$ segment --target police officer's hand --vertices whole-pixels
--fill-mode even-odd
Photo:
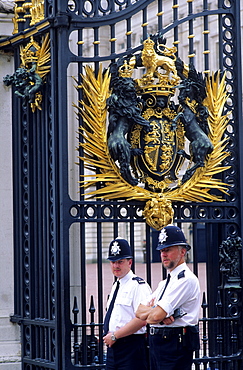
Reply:
[[[151,299],[151,301],[147,303],[147,306],[152,307],[154,306],[155,298]]]
[[[165,325],[169,325],[172,324],[175,320],[173,316],[171,316],[166,318],[161,322]]]
[[[103,338],[104,343],[108,346],[106,347],[111,347],[115,342],[115,341],[111,339],[111,337],[113,333],[110,332],[105,336]]]

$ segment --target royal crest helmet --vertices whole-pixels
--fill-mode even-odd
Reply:
[[[159,235],[158,245],[156,249],[161,250],[171,246],[185,246],[187,250],[191,250],[191,246],[187,243],[183,232],[179,227],[171,225],[168,225],[162,229]]]
[[[132,258],[133,258],[130,245],[129,244],[127,240],[121,238],[117,238],[111,242],[109,248],[109,254],[107,259],[111,261],[116,261],[121,259]]]

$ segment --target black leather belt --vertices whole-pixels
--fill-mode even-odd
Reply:
[[[150,335],[159,335],[165,338],[167,337],[171,337],[173,335],[185,334],[186,332],[186,327],[171,327],[173,328],[161,327],[163,328],[155,327],[151,326],[150,329]]]

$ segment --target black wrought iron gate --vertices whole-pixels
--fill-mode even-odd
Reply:
[[[76,164],[78,152],[74,152],[81,137],[76,138],[79,121],[74,119],[75,113],[72,103],[78,104],[82,93],[81,89],[76,92],[72,75],[79,81],[84,65],[91,64],[97,73],[100,63],[106,68],[111,60],[141,50],[141,40],[146,39],[148,34],[161,30],[169,44],[178,46],[178,55],[187,62],[192,60],[202,72],[212,69],[226,71],[226,80],[229,96],[225,108],[230,117],[226,134],[229,138],[227,149],[231,152],[224,164],[231,166],[220,177],[230,188],[224,202],[196,203],[174,203],[175,222],[188,230],[193,246],[192,265],[206,289],[203,299],[200,325],[201,333],[201,350],[196,355],[194,369],[207,369],[238,370],[243,368],[242,301],[242,259],[241,246],[243,197],[242,168],[242,119],[240,15],[243,2],[236,0],[189,0],[185,1],[175,0],[99,0],[46,0],[44,4],[40,1],[31,5],[26,1],[16,1],[14,36],[0,41],[1,48],[15,50],[15,70],[20,66],[21,46],[25,48],[34,40],[41,46],[45,37],[49,34],[50,46],[50,71],[46,74],[42,92],[42,102],[34,107],[13,94],[13,150],[14,206],[15,282],[15,311],[11,321],[19,323],[21,330],[22,354],[22,368],[27,370],[42,369],[104,368],[105,355],[101,339],[104,308],[106,299],[104,285],[108,278],[109,268],[104,264],[109,241],[120,234],[129,240],[136,256],[133,268],[137,269],[138,253],[145,255],[144,277],[152,284],[154,264],[159,260],[154,250],[158,233],[146,225],[141,214],[141,201],[107,201],[85,200],[78,187],[79,176],[84,173],[83,163]],[[138,246],[137,240],[142,241],[146,247]],[[231,270],[232,262],[236,270]]]

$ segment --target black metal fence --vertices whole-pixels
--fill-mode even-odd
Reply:
[[[205,292],[203,293],[202,312],[202,316],[199,321],[200,339],[200,350],[196,351],[193,363],[193,369],[198,370],[202,369],[223,370],[240,370],[242,366],[242,351],[240,323],[240,315],[239,311],[241,304],[239,293],[234,291],[227,292],[231,297],[230,299],[235,309],[231,316],[224,316],[225,307],[223,307],[221,296],[222,292],[218,291],[218,296],[215,305],[217,312],[217,316],[212,318],[208,318],[207,310],[208,306]],[[89,310],[90,314],[90,323],[84,326],[78,323],[78,311],[77,298],[74,296],[73,317],[73,362],[75,366],[79,368],[104,369],[106,358],[106,350],[103,345],[102,336],[102,323],[98,324],[94,322],[94,316],[95,310],[93,296],[91,296],[90,306]]]
[[[206,294],[204,291],[202,297],[201,313],[199,321],[200,339],[200,350],[196,351],[195,354],[193,369],[198,370],[203,369],[226,370],[239,370],[242,366],[242,329],[241,325],[242,305],[242,280],[241,269],[238,262],[241,258],[242,252],[242,243],[240,238],[228,238],[221,244],[217,254],[220,256],[219,263],[220,279],[217,286],[213,283],[216,293],[210,306],[215,312],[214,316],[209,315],[209,305],[206,298]],[[78,315],[79,311],[77,297],[74,297],[73,314],[73,327],[72,354],[73,364],[77,367],[104,368],[106,356],[106,347],[104,347],[102,338],[103,328],[103,322],[96,323],[94,316],[96,310],[93,297],[91,295],[89,310],[89,322],[82,324],[78,323]],[[208,284],[212,285],[211,278]]]

